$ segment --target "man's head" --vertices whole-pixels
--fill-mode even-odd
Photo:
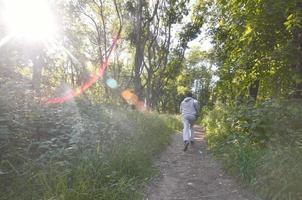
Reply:
[[[191,93],[190,91],[186,93],[186,97],[193,97],[192,91]]]

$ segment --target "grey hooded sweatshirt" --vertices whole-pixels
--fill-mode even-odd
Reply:
[[[183,115],[191,115],[196,116],[198,114],[199,110],[198,101],[191,97],[187,97],[181,102],[180,109],[180,113]]]

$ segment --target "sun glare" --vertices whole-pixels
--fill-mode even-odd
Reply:
[[[28,39],[35,40],[41,40],[48,39],[54,36],[56,32],[56,25],[54,21],[54,17],[52,13],[49,5],[46,0],[4,0],[4,9],[3,16],[6,26],[11,34],[17,37],[24,37]]]

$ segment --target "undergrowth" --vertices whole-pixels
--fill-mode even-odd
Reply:
[[[65,200],[69,199],[76,200],[102,199],[106,200],[129,199],[138,199],[142,198],[138,191],[154,172],[152,165],[152,158],[170,142],[170,134],[181,125],[176,116],[162,115],[154,113],[142,113],[97,105],[92,105],[85,103],[75,102],[58,105],[47,105],[39,104],[29,100],[31,96],[27,95],[22,98],[15,99],[14,96],[7,96],[1,95],[0,104],[0,158],[0,200],[9,200],[45,199]]]
[[[206,128],[206,135],[208,146],[215,154],[218,158],[222,160],[228,170],[234,174],[238,174],[241,178],[249,183],[266,199],[283,200],[302,199],[302,195],[301,191],[302,185],[302,125],[301,121],[302,117],[302,102],[297,100],[270,100],[258,105],[248,104],[234,106],[229,106],[217,103],[214,109],[206,113],[203,123]]]

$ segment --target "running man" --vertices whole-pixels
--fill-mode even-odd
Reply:
[[[191,92],[188,92],[185,99],[181,102],[180,107],[180,112],[182,116],[183,126],[183,133],[184,149],[182,150],[186,151],[188,147],[189,143],[194,144],[194,134],[193,125],[196,119],[199,112],[199,108],[198,101],[191,96],[193,96]]]

